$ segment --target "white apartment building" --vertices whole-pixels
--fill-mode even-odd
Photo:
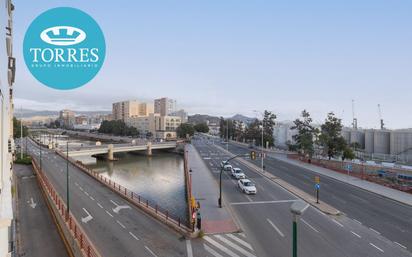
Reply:
[[[15,72],[15,59],[13,55],[12,41],[13,35],[13,22],[12,15],[14,7],[10,0],[0,0],[0,109],[0,197],[0,257],[11,256],[11,252],[14,250],[12,222],[13,218],[12,205],[11,185],[12,179],[12,166],[14,142],[13,141],[13,125],[12,121],[13,113],[13,87]]]
[[[176,116],[162,116],[157,113],[154,114],[152,113],[147,116],[135,116],[129,117],[126,121],[126,125],[135,127],[141,134],[146,134],[150,132],[153,137],[163,139],[176,139],[176,130],[182,122],[180,117]]]

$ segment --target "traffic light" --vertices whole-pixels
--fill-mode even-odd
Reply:
[[[252,160],[256,160],[256,152],[255,151],[251,151],[250,154],[251,161]]]

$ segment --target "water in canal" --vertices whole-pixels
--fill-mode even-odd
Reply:
[[[152,202],[154,202],[165,209],[171,214],[176,217],[180,217],[187,225],[188,219],[188,213],[185,186],[183,160],[182,156],[174,153],[159,151],[153,151],[153,155],[149,157],[145,155],[127,153],[119,155],[119,160],[112,162],[104,160],[98,160],[88,164],[84,158],[83,161],[91,168],[105,176],[122,185]]]

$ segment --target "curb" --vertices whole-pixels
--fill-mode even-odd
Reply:
[[[305,201],[320,211],[326,214],[330,215],[334,215],[336,216],[341,214],[341,212],[335,208],[325,203],[317,204],[315,198],[307,193],[290,184],[266,171],[265,171],[253,164],[246,160],[242,158],[238,158],[238,161],[249,167],[253,171],[263,176],[271,181],[275,183],[289,192]],[[214,145],[219,149],[228,154],[234,157],[234,154],[225,150],[221,146]]]

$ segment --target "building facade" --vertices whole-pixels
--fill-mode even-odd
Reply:
[[[176,130],[178,126],[182,123],[180,117],[176,116],[162,116],[157,113],[154,114],[152,113],[147,116],[132,116],[126,120],[126,124],[129,126],[135,127],[140,133],[146,135],[150,133],[153,137],[161,139],[176,139]]]
[[[12,120],[13,114],[13,86],[15,75],[15,59],[13,56],[13,49],[12,44],[13,40],[13,14],[14,6],[10,0],[0,0],[0,109],[0,198],[0,257],[7,256],[11,256],[11,252],[14,251],[13,234],[12,223],[13,219],[12,202],[11,185],[12,179],[12,166],[14,146],[13,135],[13,124]]]
[[[75,112],[65,109],[66,110],[61,110],[59,116],[60,126],[66,128],[73,128],[73,127],[76,123],[76,121]]]
[[[113,102],[112,109],[112,116],[113,120],[121,120],[125,122],[129,118],[135,116],[147,116],[151,113],[154,113],[154,107],[153,103],[147,103],[143,102],[141,103],[136,100],[127,100],[129,101],[125,101],[114,103]]]
[[[188,121],[188,113],[186,112],[182,109],[171,113],[170,116],[176,116],[180,117],[182,123],[187,123]]]
[[[162,116],[167,116],[177,111],[176,108],[177,104],[176,100],[164,97],[163,98],[155,99],[154,102],[154,112],[159,114]]]

